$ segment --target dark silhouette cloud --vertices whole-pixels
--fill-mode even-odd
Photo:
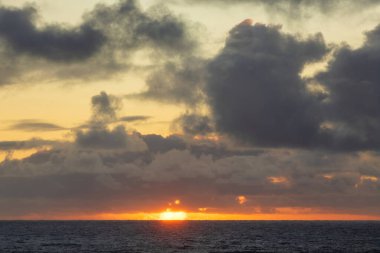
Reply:
[[[67,128],[51,123],[38,121],[39,120],[22,120],[18,122],[13,124],[8,128],[6,129],[11,130],[31,131],[54,131],[67,130]]]
[[[334,154],[321,152],[294,150],[266,150],[255,154],[235,155],[214,159],[206,154],[194,155],[188,149],[180,150],[176,149],[152,154],[132,152],[128,153],[119,150],[79,149],[72,146],[67,146],[61,149],[42,151],[28,158],[17,160],[6,160],[0,164],[0,205],[7,207],[0,210],[0,217],[28,215],[34,213],[45,214],[71,214],[72,210],[76,210],[76,214],[95,214],[108,212],[121,213],[143,212],[166,208],[167,201],[176,196],[185,204],[187,211],[196,211],[200,207],[207,207],[214,212],[229,212],[237,209],[234,205],[236,196],[245,195],[248,200],[247,204],[240,208],[240,212],[253,213],[254,208],[270,209],[283,208],[306,208],[332,212],[356,214],[379,215],[379,180],[380,174],[376,166],[379,162],[379,157],[374,153],[357,153]]]
[[[30,139],[32,140],[20,141],[0,141],[0,150],[5,151],[21,150],[26,149],[39,148],[44,146],[51,145],[59,143],[59,142],[49,140],[35,139]]]
[[[325,210],[341,213],[379,215],[379,203],[375,199],[379,198],[380,172],[377,165],[380,161],[379,155],[375,152],[335,152],[316,150],[237,147],[223,140],[191,139],[184,136],[174,135],[166,137],[159,135],[144,135],[136,132],[128,133],[122,125],[111,129],[107,127],[109,118],[117,118],[118,107],[112,101],[117,98],[104,92],[92,97],[93,113],[102,115],[98,121],[91,121],[87,130],[76,131],[75,142],[62,143],[40,140],[1,142],[0,149],[11,154],[13,150],[33,148],[37,149],[47,145],[52,147],[48,150],[40,150],[28,157],[15,160],[9,155],[0,164],[0,204],[8,208],[0,210],[0,217],[17,217],[33,213],[46,214],[47,210],[51,214],[71,214],[72,210],[78,210],[72,214],[77,215],[82,213],[93,214],[109,212],[121,213],[149,211],[156,207],[166,207],[167,199],[173,199],[173,191],[186,205],[186,210],[193,211],[205,206],[216,212],[229,212],[237,209],[230,203],[236,203],[236,196],[243,195],[249,200],[240,212],[253,213],[252,208],[271,210],[278,208],[303,208]],[[192,133],[205,132],[210,119],[202,115],[186,113],[184,122]],[[281,43],[288,52],[290,42],[310,44],[313,38],[301,42],[279,32],[278,28],[261,26],[249,29],[264,29],[265,33],[274,33],[280,38],[288,38]],[[353,196],[358,196],[354,201],[348,201]],[[244,56],[252,57],[245,51]],[[262,91],[261,95],[269,96]],[[279,142],[282,146],[287,143]]]
[[[99,4],[91,11],[84,14],[82,22],[76,26],[70,26],[63,24],[49,24],[38,18],[38,12],[36,7],[28,6],[21,8],[15,8],[0,6],[0,56],[5,60],[0,69],[0,73],[4,73],[1,78],[0,83],[4,85],[25,81],[24,78],[33,73],[38,73],[39,81],[45,79],[94,79],[105,78],[128,70],[133,67],[150,68],[146,66],[141,66],[132,60],[135,53],[143,51],[149,53],[149,65],[153,65],[157,68],[163,63],[159,61],[169,56],[175,59],[182,57],[197,48],[197,43],[192,34],[190,25],[182,19],[173,14],[163,6],[156,6],[144,11],[136,0],[123,0],[113,4]],[[26,80],[31,81],[30,77]]]
[[[111,5],[99,4],[90,12],[85,15],[85,20],[94,27],[104,32],[109,40],[109,46],[117,50],[112,53],[121,53],[124,49],[127,56],[132,50],[146,46],[156,49],[161,49],[167,52],[174,52],[180,54],[193,47],[195,42],[191,37],[187,29],[187,24],[182,20],[174,15],[167,9],[163,7],[156,7],[150,10],[144,12],[139,5],[138,1],[134,0],[122,0],[115,4]]]
[[[26,53],[36,57],[40,57],[55,61],[75,61],[87,59],[96,53],[105,42],[105,38],[101,32],[93,28],[88,24],[85,23],[76,28],[68,28],[57,25],[48,25],[41,28],[37,27],[37,10],[32,7],[25,7],[21,9],[3,7],[0,7],[0,39],[6,42],[8,46],[18,53]]]
[[[76,133],[76,137],[75,141],[77,145],[84,148],[107,149],[135,149],[139,151],[146,149],[145,143],[141,140],[138,134],[129,134],[123,125],[119,125],[112,129],[109,129],[108,124],[121,121],[117,118],[117,113],[121,108],[121,98],[106,93],[103,90],[99,95],[95,95],[91,98],[92,112],[93,114],[90,121],[86,124],[81,126],[80,128],[88,128],[88,130],[83,130],[79,129]]]
[[[179,126],[185,134],[196,135],[205,135],[210,133],[213,132],[213,128],[211,119],[207,116],[194,113],[187,113],[185,114],[180,116],[179,118],[175,119],[173,123],[175,127]]]
[[[114,121],[117,119],[117,111],[121,109],[122,103],[121,98],[115,97],[117,96],[107,94],[107,93],[103,91],[98,95],[96,95],[91,98],[91,102],[93,113],[92,118],[92,122],[101,124]]]
[[[127,145],[127,134],[124,127],[120,126],[110,131],[105,128],[93,128],[86,132],[82,131],[78,131],[76,135],[76,143],[82,147],[99,148],[125,148]]]
[[[183,139],[179,137],[174,135],[166,137],[166,138],[160,135],[152,134],[148,135],[142,135],[141,137],[147,145],[149,150],[154,153],[164,153],[174,149],[179,150],[184,150],[186,147],[186,143]]]
[[[210,63],[208,67],[207,92],[208,98],[218,130],[260,146],[283,146],[304,147],[313,146],[319,134],[319,127],[321,120],[317,98],[308,92],[305,81],[300,77],[300,73],[306,63],[310,63],[321,59],[328,51],[321,34],[317,34],[306,39],[283,33],[278,26],[268,26],[260,24],[251,25],[244,22],[232,29],[223,49]]]
[[[378,70],[380,63],[380,25],[373,30],[366,33],[366,40],[362,46],[354,50],[348,46],[344,46],[336,50],[333,58],[330,62],[326,71],[317,75],[316,79],[327,89],[328,95],[324,105],[326,125],[328,130],[333,137],[331,145],[337,146],[347,149],[374,149],[380,147],[380,74]]]
[[[151,116],[139,115],[134,115],[132,116],[124,116],[119,118],[118,121],[125,122],[129,122],[144,121],[148,120],[152,118]]]
[[[203,92],[206,61],[203,59],[189,56],[182,59],[178,62],[169,62],[151,73],[146,80],[147,89],[141,93],[127,96],[127,97],[136,98],[148,99],[166,103],[180,103],[194,107],[195,107],[200,103],[204,101],[204,96]]]

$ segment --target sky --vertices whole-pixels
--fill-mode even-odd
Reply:
[[[380,71],[380,0],[353,1],[349,0],[120,0],[37,0],[33,2],[21,0],[1,0],[0,8],[0,219],[178,219],[351,220],[380,220]]]

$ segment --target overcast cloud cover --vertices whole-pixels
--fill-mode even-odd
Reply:
[[[10,85],[38,72],[41,79],[61,79],[82,78],[88,80],[115,76],[139,65],[132,57],[142,49],[149,53],[150,66],[143,67],[147,85],[141,92],[130,94],[110,94],[103,91],[91,97],[92,116],[80,126],[63,127],[53,123],[36,120],[20,120],[11,125],[12,129],[27,131],[53,131],[70,130],[70,138],[66,141],[36,139],[13,141],[0,141],[0,150],[8,155],[0,164],[0,218],[11,218],[32,215],[68,215],[108,213],[128,213],[159,210],[169,201],[180,197],[187,210],[196,212],[200,208],[208,208],[209,212],[274,213],[281,208],[294,208],[318,212],[380,216],[380,157],[378,153],[380,140],[380,25],[365,33],[365,42],[355,49],[346,44],[332,44],[324,39],[323,32],[304,36],[283,31],[281,25],[256,23],[248,19],[230,28],[223,45],[215,56],[201,55],[202,40],[198,38],[192,23],[160,4],[144,10],[137,1],[125,0],[112,4],[100,4],[84,14],[82,23],[74,27],[61,24],[47,24],[39,20],[37,7],[31,4],[21,8],[0,6],[0,55],[2,59],[0,85]],[[151,121],[151,115],[119,115],[124,102],[135,99],[164,103],[186,107],[186,113],[173,120],[172,126],[181,133],[164,136],[157,134],[143,134],[130,128],[130,122]],[[334,11],[342,6],[357,6],[355,1],[248,1],[220,1],[194,2],[210,5],[252,4],[265,5],[272,11],[284,11],[285,6],[292,8],[315,8],[319,11]],[[326,68],[307,78],[301,74],[306,65],[327,60]],[[36,153],[23,159],[13,159],[13,151],[36,149]],[[238,195],[245,195],[248,200],[243,206],[235,201]],[[367,0],[361,8],[372,8],[380,2]],[[190,1],[175,0],[176,5],[190,5]]]

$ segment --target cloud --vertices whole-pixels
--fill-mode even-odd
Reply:
[[[127,144],[127,134],[123,126],[120,126],[110,131],[104,128],[93,128],[86,132],[82,131],[78,131],[76,135],[76,141],[78,145],[83,147],[98,148],[125,148]]]
[[[122,102],[121,98],[115,97],[117,96],[107,94],[107,93],[103,91],[98,95],[96,95],[92,97],[91,102],[93,113],[92,117],[92,121],[96,123],[96,122],[105,123],[116,120],[117,118],[117,111],[121,109],[122,103]]]
[[[70,26],[63,24],[49,24],[38,18],[37,8],[33,6],[27,6],[20,8],[15,8],[0,6],[0,40],[0,54],[4,60],[0,72],[5,74],[0,81],[2,85],[34,80],[55,79],[65,80],[70,79],[100,79],[123,73],[134,67],[140,67],[141,63],[133,61],[136,52],[145,52],[148,56],[149,65],[159,65],[158,59],[162,59],[162,56],[170,56],[174,58],[178,58],[197,47],[197,43],[191,32],[191,27],[182,19],[172,14],[169,10],[162,6],[156,6],[144,11],[135,0],[124,0],[113,4],[99,4],[92,10],[84,14],[81,24],[74,26]],[[144,64],[143,69],[147,68]]]
[[[145,143],[140,139],[138,135],[131,134],[133,135],[128,134],[123,126],[120,125],[111,130],[104,127],[93,127],[86,131],[79,130],[76,134],[76,144],[81,147],[86,148],[114,149],[129,148],[135,150],[142,150],[146,149]]]
[[[184,150],[186,148],[186,144],[184,140],[183,139],[179,137],[174,135],[166,137],[166,138],[160,135],[152,134],[148,135],[142,135],[141,137],[147,145],[149,150],[154,153],[164,153],[174,149],[180,150]]]
[[[217,130],[256,146],[314,148],[331,149],[344,151],[351,150],[372,150],[380,147],[380,116],[378,109],[380,105],[377,95],[380,91],[380,79],[376,67],[380,62],[379,51],[380,27],[366,33],[366,40],[361,47],[353,49],[346,45],[336,47],[326,70],[309,79],[303,79],[300,74],[306,64],[319,60],[330,50],[325,44],[320,34],[304,39],[281,32],[279,26],[268,26],[260,24],[251,25],[243,22],[232,29],[223,49],[209,64],[205,89]],[[323,94],[311,90],[307,87],[317,84],[323,88]]]
[[[206,135],[212,132],[213,132],[213,128],[211,120],[208,116],[201,115],[193,113],[187,113],[185,114],[180,116],[179,118],[175,119],[173,123],[174,127],[178,126],[182,129],[183,133],[193,135]]]
[[[109,123],[120,122],[117,116],[117,112],[122,108],[121,98],[107,93],[103,91],[98,95],[94,95],[91,99],[92,111],[92,116],[90,120],[87,124],[81,126],[81,128],[88,128],[88,130],[83,130],[79,129],[75,134],[75,141],[77,145],[83,148],[102,149],[124,149],[140,151],[146,149],[146,145],[140,138],[139,134],[128,134],[123,125],[119,125],[112,129],[107,128]]]
[[[193,61],[184,61],[177,65],[172,64],[152,74],[148,79],[146,91],[130,96],[156,100],[163,102],[185,105],[195,112],[199,106],[205,104],[211,108],[210,116],[184,115],[174,121],[174,125],[180,126],[184,133],[204,133],[214,128],[218,132],[258,147],[285,147],[316,148],[345,151],[350,150],[365,150],[378,148],[380,143],[378,113],[377,89],[378,77],[375,68],[378,64],[379,26],[366,34],[367,39],[361,48],[353,49],[346,45],[340,46],[326,46],[322,34],[317,34],[304,38],[299,35],[283,33],[280,26],[257,24],[243,21],[231,30],[224,47],[215,57],[207,60],[200,58],[192,58]],[[323,60],[334,49],[327,70],[310,78],[302,78],[301,73],[306,65]],[[311,89],[316,84],[322,87],[323,92]]]
[[[127,116],[121,117],[117,120],[119,121],[124,122],[129,122],[144,121],[148,120],[152,118],[151,116],[139,115],[135,115],[131,116]]]
[[[321,119],[318,108],[318,98],[309,93],[306,87],[306,81],[299,76],[305,64],[320,60],[328,51],[321,34],[317,34],[304,39],[288,34],[282,33],[279,26],[270,26],[259,24],[251,25],[242,23],[231,30],[225,46],[217,56],[208,64],[208,76],[206,88],[209,102],[216,124],[217,130],[231,135],[259,146],[283,146],[304,147],[313,146],[315,141],[319,134],[319,126]]]
[[[327,212],[374,215],[379,215],[379,204],[375,199],[379,197],[379,181],[380,173],[376,165],[379,161],[378,154],[369,152],[359,153],[330,153],[313,151],[269,149],[254,155],[225,156],[215,160],[209,155],[196,156],[187,149],[172,149],[165,152],[153,153],[118,150],[83,149],[73,145],[67,145],[61,148],[40,152],[22,160],[8,160],[0,164],[0,204],[7,207],[0,210],[0,217],[18,217],[32,213],[66,215],[94,214],[108,212],[123,213],[161,210],[166,208],[167,201],[176,196],[189,211],[195,211],[203,205],[213,212],[231,212],[237,209],[236,196],[244,196],[249,200],[238,209],[244,213],[252,213],[259,208],[263,210],[275,210],[279,208],[307,208],[320,210]],[[272,178],[282,178],[281,182],[274,182]]]
[[[68,129],[52,123],[37,121],[39,120],[22,120],[12,125],[6,129],[10,130],[14,130],[29,131],[33,132],[40,131],[57,131],[66,130]]]
[[[19,150],[37,148],[42,147],[47,145],[51,145],[59,143],[59,142],[49,140],[35,139],[30,139],[32,140],[22,141],[0,141],[0,150],[4,151],[8,151]]]
[[[6,42],[8,47],[18,53],[24,53],[54,61],[73,61],[84,60],[95,54],[101,47],[104,43],[105,38],[102,33],[85,23],[76,28],[67,28],[57,25],[48,25],[41,28],[37,26],[37,10],[30,6],[19,9],[15,8],[9,8],[2,6],[0,9],[0,39]]]
[[[90,12],[85,15],[85,20],[98,29],[104,32],[109,39],[112,49],[123,50],[119,52],[128,54],[133,52],[133,50],[143,47],[150,47],[154,49],[160,49],[166,52],[173,52],[178,53],[185,52],[193,47],[195,43],[191,37],[187,29],[187,24],[182,20],[174,15],[167,9],[163,6],[156,6],[144,12],[139,5],[138,1],[132,0],[124,0],[112,5],[99,4]]]
[[[379,93],[380,95],[380,75],[376,68],[380,63],[380,25],[374,29],[366,33],[366,40],[360,48],[353,49],[346,45],[337,49],[332,60],[329,63],[326,71],[317,75],[316,79],[320,84],[324,85],[328,93],[324,106],[326,121],[326,126],[328,130],[333,137],[331,145],[338,146],[345,149],[375,149],[380,147],[380,113],[378,109],[380,106]]]
[[[165,209],[169,199],[180,198],[188,211],[195,211],[206,206],[208,210],[221,213],[236,212],[237,205],[242,213],[264,212],[284,208],[306,208],[320,210],[325,212],[373,215],[380,215],[378,202],[380,185],[380,172],[377,165],[380,161],[379,155],[375,152],[337,152],[295,149],[257,149],[245,147],[237,147],[228,142],[197,139],[191,139],[176,135],[165,137],[158,135],[144,135],[136,132],[128,133],[123,126],[108,128],[106,120],[90,124],[88,130],[80,130],[76,132],[75,141],[62,144],[56,142],[40,140],[1,142],[0,149],[6,151],[41,147],[45,145],[52,145],[50,150],[40,150],[28,157],[16,160],[9,158],[0,163],[0,204],[7,207],[0,210],[0,218],[17,218],[37,213],[41,215],[73,216],[82,214],[150,212]],[[112,96],[104,92],[92,97],[93,113],[103,114],[102,118],[108,119],[108,115],[116,116],[116,108],[112,102]],[[236,203],[236,196],[245,196],[248,201],[242,205]],[[187,114],[190,118],[195,117],[197,123],[199,115]]]
[[[179,61],[170,61],[161,66],[149,75],[146,81],[146,90],[137,94],[128,95],[127,98],[133,98],[148,99],[166,103],[171,103],[175,104],[179,103],[194,107],[198,106],[198,104],[204,102],[204,96],[203,91],[206,60],[197,57],[193,57],[189,51],[189,56],[184,58]]]

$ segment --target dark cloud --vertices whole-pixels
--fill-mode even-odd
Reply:
[[[316,78],[326,89],[329,94],[325,101],[326,127],[333,137],[331,145],[337,146],[347,149],[372,149],[380,147],[380,74],[378,70],[380,63],[380,25],[373,30],[366,33],[366,40],[362,46],[354,50],[348,46],[344,46],[336,50],[333,58],[330,62],[326,71],[319,74]]]
[[[91,98],[92,112],[93,114],[90,121],[86,124],[81,126],[81,128],[88,128],[88,130],[83,130],[79,129],[76,133],[76,137],[75,141],[77,145],[84,148],[103,149],[127,149],[132,148],[140,151],[146,149],[145,143],[140,138],[138,134],[128,134],[123,125],[119,125],[110,130],[108,124],[120,121],[117,116],[117,112],[122,108],[121,98],[106,93],[103,90],[99,95],[95,95]]]
[[[79,146],[83,147],[94,148],[125,148],[127,145],[127,134],[123,126],[120,126],[110,131],[105,128],[93,128],[86,132],[82,131],[78,131],[76,135],[76,142]]]
[[[115,121],[117,118],[117,111],[121,109],[122,103],[121,98],[115,97],[117,96],[107,94],[107,93],[103,91],[98,95],[96,95],[92,97],[91,102],[93,113],[92,120],[95,122],[106,123],[111,121]]]
[[[86,13],[83,17],[82,23],[74,27],[63,24],[49,24],[38,18],[38,13],[35,7],[28,6],[21,8],[0,7],[0,56],[5,60],[0,69],[0,73],[4,73],[0,81],[1,84],[10,84],[16,82],[30,81],[37,77],[38,82],[45,79],[84,79],[89,80],[109,77],[126,71],[133,67],[148,68],[147,66],[139,66],[140,63],[133,62],[134,56],[137,52],[146,52],[149,56],[147,65],[161,65],[160,59],[165,59],[168,55],[174,59],[182,57],[197,48],[197,43],[193,38],[190,25],[182,19],[172,14],[169,10],[162,6],[156,6],[144,11],[135,0],[124,0],[113,4],[98,4],[93,10]]]
[[[30,55],[44,58],[55,61],[75,61],[87,59],[96,53],[105,42],[105,38],[101,32],[84,23],[80,26],[76,28],[68,28],[57,25],[48,25],[41,28],[37,26],[37,10],[33,7],[25,7],[21,9],[3,7],[0,7],[0,39],[6,42],[8,46],[18,53],[25,53]]]
[[[122,213],[161,210],[174,198],[179,198],[185,203],[187,211],[197,211],[199,207],[206,207],[220,213],[236,211],[236,196],[244,194],[249,201],[239,211],[251,214],[254,207],[264,210],[273,210],[277,208],[309,208],[343,213],[379,215],[379,204],[373,200],[379,197],[380,172],[376,165],[380,162],[378,154],[374,152],[344,153],[334,153],[323,151],[307,151],[299,149],[255,149],[244,147],[237,148],[222,140],[214,141],[206,139],[191,139],[176,135],[165,137],[158,135],[145,135],[138,133],[128,133],[122,125],[111,129],[107,127],[109,115],[116,117],[116,108],[112,102],[112,96],[104,92],[92,98],[93,112],[104,115],[100,118],[106,120],[90,124],[87,131],[81,130],[77,131],[74,143],[57,143],[40,140],[33,140],[22,142],[1,142],[0,148],[8,152],[18,149],[39,148],[50,144],[51,150],[41,150],[27,158],[15,160],[10,156],[0,163],[0,203],[8,208],[0,210],[0,217],[18,217],[32,213],[47,214],[65,215],[92,214],[109,212]],[[185,114],[190,125],[202,125],[205,118],[196,114]],[[354,201],[346,201],[354,196],[359,197]]]
[[[281,147],[319,148],[338,150],[349,150],[374,149],[380,146],[379,121],[378,76],[376,69],[378,64],[380,27],[366,34],[367,38],[363,46],[356,49],[345,46],[336,46],[327,70],[312,78],[302,78],[301,73],[306,65],[323,59],[332,48],[326,45],[321,33],[304,39],[297,35],[292,35],[281,32],[280,26],[270,26],[259,24],[252,25],[251,20],[246,20],[232,29],[224,47],[217,56],[209,60],[195,58],[191,61],[185,61],[177,65],[171,64],[149,76],[147,92],[131,96],[152,99],[169,103],[186,104],[192,111],[205,101],[211,108],[210,118],[193,115],[185,115],[175,120],[174,125],[179,125],[186,134],[204,133],[211,131],[211,123],[215,123],[215,130],[256,146]],[[317,84],[322,86],[323,92],[317,92],[309,87]]]
[[[121,51],[113,53],[119,53],[126,49],[125,53],[128,54],[132,52],[131,50],[147,46],[156,49],[161,49],[167,52],[175,52],[180,54],[194,47],[195,43],[191,37],[187,29],[187,24],[182,20],[174,15],[167,9],[162,6],[158,6],[144,12],[139,5],[138,1],[134,0],[124,0],[112,5],[99,4],[90,12],[85,15],[85,20],[98,29],[104,32],[111,43],[109,45],[115,49],[120,49]]]
[[[9,130],[13,130],[30,131],[34,132],[35,131],[55,131],[66,130],[68,129],[52,123],[37,121],[39,120],[22,120],[12,125],[7,129]]]
[[[179,150],[184,150],[186,147],[186,143],[183,139],[179,137],[174,135],[166,137],[166,138],[160,135],[152,134],[148,135],[142,135],[141,137],[149,148],[147,149],[154,153],[165,153],[169,151],[174,149]]]
[[[146,82],[147,89],[141,93],[126,96],[132,98],[138,98],[154,100],[167,103],[180,103],[194,107],[203,102],[204,98],[203,90],[206,61],[200,58],[194,57],[187,57],[178,62],[167,62],[164,66],[159,68],[149,75]]]
[[[214,212],[232,212],[237,206],[235,199],[237,195],[245,195],[249,201],[243,206],[239,206],[239,212],[253,213],[255,208],[270,210],[278,208],[305,208],[352,214],[379,215],[379,202],[374,200],[379,197],[379,181],[380,173],[376,165],[379,161],[378,155],[371,153],[330,154],[322,152],[294,150],[267,150],[253,154],[222,157],[216,160],[207,154],[194,155],[187,149],[180,150],[174,149],[149,155],[145,152],[128,152],[117,150],[79,149],[74,146],[67,146],[63,148],[40,152],[28,158],[19,160],[8,160],[0,163],[0,204],[7,207],[0,210],[0,217],[25,215],[36,213],[41,215],[54,214],[93,214],[109,212],[122,213],[140,212],[165,209],[168,201],[179,197],[188,211],[196,211],[200,207],[207,207]]]
[[[179,118],[175,119],[173,123],[175,128],[176,127],[178,126],[182,129],[183,133],[193,135],[205,135],[210,133],[213,132],[213,128],[211,119],[207,116],[197,114],[193,113],[187,113],[185,114],[180,116]]]
[[[119,125],[112,129],[111,130],[105,127],[92,127],[86,131],[80,130],[76,132],[76,136],[75,143],[80,147],[94,149],[118,149],[135,150],[140,151],[146,149],[146,145],[143,141],[138,134],[128,134],[123,126]]]
[[[235,156],[254,156],[259,154],[263,152],[262,150],[247,148],[249,149],[238,149],[227,144],[223,142],[216,142],[208,140],[189,140],[179,135],[172,135],[165,137],[155,134],[150,134],[146,135],[140,135],[141,139],[146,143],[147,147],[147,151],[153,155],[156,154],[165,153],[176,150],[181,151],[187,150],[193,155],[197,157],[205,156],[209,156],[216,160],[216,159],[220,159]]]
[[[151,116],[139,115],[135,115],[131,116],[127,116],[121,117],[117,120],[119,121],[124,122],[129,122],[144,121],[148,120],[152,118]]]
[[[49,140],[35,139],[30,139],[32,140],[22,141],[1,141],[0,144],[0,150],[5,151],[21,150],[26,149],[38,148],[49,145],[57,144],[59,142]]]
[[[250,25],[246,21],[231,30],[230,34],[223,49],[210,63],[208,67],[207,92],[209,101],[218,130],[260,146],[285,146],[304,147],[313,146],[319,135],[319,127],[321,120],[318,99],[306,89],[306,81],[301,78],[300,74],[305,64],[320,60],[328,51],[321,34],[317,34],[306,39],[283,33],[278,26],[268,26],[260,24]]]
[[[218,130],[257,146],[319,148],[342,150],[364,150],[380,148],[380,116],[379,112],[380,76],[375,67],[380,64],[380,27],[366,33],[367,38],[362,47],[353,49],[346,45],[336,47],[327,69],[310,80],[300,78],[300,74],[305,64],[318,60],[329,51],[319,34],[304,40],[295,36],[282,33],[278,27],[257,24],[253,26],[248,22],[244,22],[232,29],[224,48],[209,64],[206,91],[215,121]],[[307,88],[311,81],[321,85],[324,90],[322,95]]]

